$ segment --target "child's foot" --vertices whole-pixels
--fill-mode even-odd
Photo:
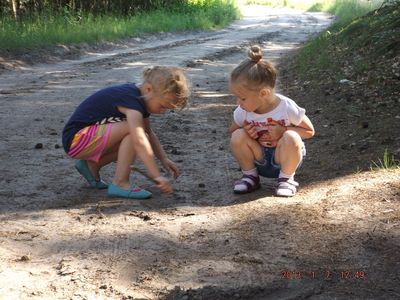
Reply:
[[[249,193],[260,188],[260,180],[259,176],[249,175],[243,174],[242,178],[234,183],[234,193],[238,194],[242,194]]]
[[[100,179],[98,180],[97,181],[91,172],[85,160],[77,160],[75,163],[75,167],[80,174],[85,178],[91,187],[98,189],[105,189],[109,186],[105,182]]]
[[[112,197],[118,197],[136,199],[146,199],[151,197],[152,193],[144,189],[138,188],[140,187],[132,188],[126,190],[118,186],[111,183],[108,186],[108,195]]]
[[[300,185],[295,181],[287,178],[279,178],[278,180],[278,184],[275,193],[276,196],[285,197],[290,197],[294,196],[297,191],[297,187]]]

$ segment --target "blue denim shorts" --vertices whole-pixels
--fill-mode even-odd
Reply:
[[[268,148],[262,147],[263,149],[264,155],[263,159],[259,161],[255,161],[255,164],[259,174],[261,176],[269,178],[277,178],[279,177],[280,169],[280,165],[276,164],[274,160],[275,148]],[[306,149],[303,143],[302,150],[302,159],[299,165],[296,170],[298,170],[301,166],[303,162],[306,155]]]

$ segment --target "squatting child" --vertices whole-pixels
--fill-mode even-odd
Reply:
[[[271,178],[279,178],[275,192],[277,196],[289,197],[295,195],[298,185],[294,178],[295,173],[301,164],[306,152],[303,139],[311,138],[314,134],[313,124],[305,114],[305,110],[297,105],[293,100],[274,91],[277,75],[277,71],[269,61],[262,59],[262,52],[260,46],[252,46],[248,52],[249,58],[240,63],[232,72],[230,76],[230,90],[236,97],[238,106],[233,113],[233,121],[229,131],[231,135],[231,150],[243,173],[241,179],[234,183],[234,193],[242,194],[252,192],[260,187],[260,180],[259,175]]]
[[[180,172],[176,165],[167,157],[156,135],[151,129],[149,117],[151,113],[158,114],[164,114],[168,109],[182,108],[186,106],[189,94],[188,80],[180,68],[156,66],[145,70],[143,74],[143,83],[139,85],[128,83],[107,87],[96,92],[84,100],[76,109],[65,126],[63,132],[63,145],[67,154],[76,160],[75,166],[77,170],[87,181],[91,187],[99,189],[108,189],[108,196],[131,198],[148,198],[152,196],[151,192],[132,185],[129,178],[132,163],[138,156],[147,169],[147,174],[157,182],[157,186],[162,192],[169,193],[173,191],[168,179],[160,175],[160,171],[155,159],[157,157],[165,169],[175,177],[179,176]],[[100,171],[102,167],[116,160],[116,169],[112,182],[108,184],[100,179]]]

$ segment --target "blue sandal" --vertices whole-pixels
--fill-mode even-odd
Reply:
[[[108,195],[112,197],[118,197],[136,199],[146,199],[151,197],[152,193],[144,189],[139,188],[139,187],[129,189],[131,190],[126,190],[111,183],[108,186]]]
[[[77,160],[75,163],[75,167],[80,174],[85,178],[91,187],[98,189],[104,189],[108,188],[108,184],[101,180],[96,180],[94,176],[92,174],[89,169],[86,161],[84,160]]]

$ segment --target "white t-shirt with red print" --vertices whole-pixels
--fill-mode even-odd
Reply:
[[[273,126],[276,122],[283,126],[295,126],[299,125],[302,121],[305,114],[305,109],[300,107],[291,99],[285,96],[278,94],[275,95],[280,99],[280,102],[276,108],[269,112],[262,114],[258,114],[254,112],[248,112],[243,109],[239,106],[235,109],[233,115],[234,121],[239,127],[243,127],[245,121],[246,121],[255,127],[259,138],[268,132],[268,126]],[[268,142],[261,144],[265,147],[272,147]]]

